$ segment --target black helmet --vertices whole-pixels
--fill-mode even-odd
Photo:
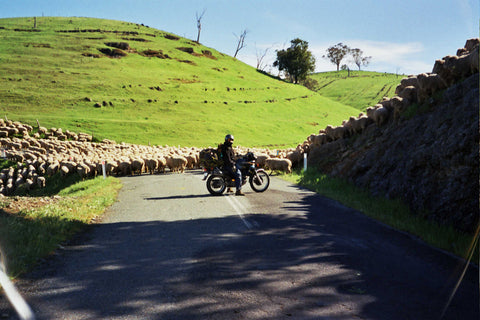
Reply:
[[[229,134],[228,133],[225,137],[225,141],[227,141],[231,139],[233,142],[234,138],[233,135]]]

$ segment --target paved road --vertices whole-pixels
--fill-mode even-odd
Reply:
[[[247,197],[224,196],[215,198],[208,194],[199,172],[121,178],[124,185],[117,202],[112,206],[102,222],[64,249],[21,282],[19,286],[39,319],[331,319],[439,319],[453,287],[460,274],[461,264],[450,256],[433,249],[406,235],[392,230],[332,201],[277,179],[272,179],[271,188],[263,194],[256,194],[246,186]],[[469,270],[443,319],[479,319],[478,270]]]

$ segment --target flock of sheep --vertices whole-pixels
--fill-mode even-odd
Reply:
[[[57,128],[46,129],[38,124],[38,128],[18,122],[0,119],[0,149],[2,157],[17,163],[16,169],[10,167],[0,171],[0,194],[12,195],[16,189],[23,189],[27,192],[32,189],[45,187],[49,177],[58,173],[62,175],[77,174],[83,179],[103,174],[121,176],[146,173],[165,173],[167,168],[172,172],[182,172],[186,169],[199,168],[204,162],[202,158],[214,149],[186,148],[163,146],[147,146],[122,143],[118,144],[113,141],[106,139],[99,143],[92,142],[92,137],[84,133],[75,133]],[[358,117],[351,117],[341,125],[334,127],[330,125],[309,137],[294,149],[272,151],[268,149],[248,149],[237,146],[236,153],[241,155],[251,150],[258,158],[256,163],[268,169],[284,171],[290,173],[294,167],[302,163],[305,154],[314,148],[333,141],[361,133],[370,125],[382,126],[390,120],[398,119],[403,112],[414,103],[422,103],[436,92],[444,89],[453,83],[478,71],[479,59],[479,39],[469,39],[464,47],[458,51],[456,56],[448,56],[436,61],[432,73],[424,73],[402,79],[395,92],[396,96],[392,98],[385,98],[374,106],[367,108],[366,113],[360,113]]]
[[[95,177],[99,175],[107,175],[122,176],[146,173],[154,174],[168,171],[182,173],[187,169],[193,169],[200,168],[200,157],[202,149],[194,147],[147,146],[123,143],[118,144],[113,141],[106,139],[99,143],[92,142],[92,137],[84,133],[75,133],[57,128],[34,127],[19,122],[0,119],[0,145],[1,157],[17,163],[16,169],[12,167],[3,169],[0,173],[0,194],[11,195],[18,189],[28,192],[34,188],[44,188],[48,182],[48,178],[58,173],[63,176],[77,173],[82,179]],[[243,154],[250,150],[260,154],[259,161],[264,165],[270,161],[269,157],[286,157],[286,151],[276,154],[267,150],[256,149],[252,150],[236,147],[236,153]],[[271,163],[271,168],[291,172],[291,162],[285,159],[281,165]],[[290,164],[285,168],[286,162]]]

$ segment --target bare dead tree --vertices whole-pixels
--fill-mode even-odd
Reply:
[[[237,37],[238,41],[236,50],[234,56],[235,59],[237,55],[240,50],[246,46],[244,43],[246,35],[248,31],[245,29],[240,35],[239,37],[234,34]]]
[[[197,39],[196,42],[199,43],[200,36],[201,30],[201,19],[202,19],[204,14],[205,14],[206,9],[205,8],[200,16],[199,17],[198,12],[196,13],[197,27],[198,31],[197,35]]]
[[[256,61],[257,59],[256,69],[260,70],[264,71],[263,70],[266,66],[267,65],[263,64],[263,61],[269,49],[270,49],[274,46],[267,48],[264,51],[260,52],[259,52],[256,47]]]

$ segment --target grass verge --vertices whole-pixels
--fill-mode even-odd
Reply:
[[[54,196],[54,200],[45,205],[21,210],[15,213],[0,212],[0,240],[8,274],[14,278],[31,269],[38,260],[52,254],[61,244],[69,239],[76,233],[80,231],[96,217],[104,213],[105,209],[114,203],[121,184],[119,180],[111,177],[106,179],[99,178],[73,183],[67,181],[63,188],[57,185],[59,192]],[[15,201],[11,198],[4,198],[0,202],[1,208],[9,207],[9,202]],[[51,189],[46,193],[50,195]]]
[[[290,182],[298,184],[308,189],[335,200],[346,206],[353,208],[372,218],[388,225],[395,229],[406,232],[414,236],[419,238],[428,244],[446,251],[468,260],[469,255],[475,250],[471,261],[478,265],[479,258],[478,243],[476,250],[472,247],[475,242],[475,235],[459,231],[450,226],[440,225],[434,221],[428,220],[420,215],[412,214],[408,207],[399,199],[388,199],[381,197],[371,195],[367,190],[356,187],[350,183],[339,179],[330,177],[315,170],[308,170],[305,172],[298,172],[291,174],[284,174],[279,177]]]

